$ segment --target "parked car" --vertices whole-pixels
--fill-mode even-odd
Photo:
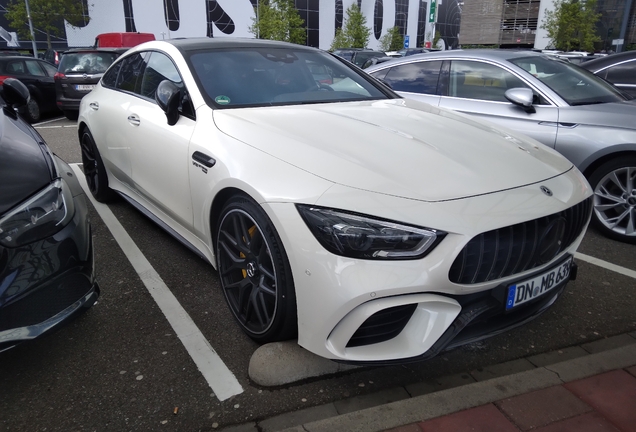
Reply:
[[[593,221],[597,228],[607,236],[621,241],[636,243],[636,144],[636,102],[630,101],[616,88],[583,69],[555,57],[527,51],[497,50],[468,50],[424,54],[396,60],[389,64],[372,66],[366,70],[404,96],[478,117],[527,135],[561,152],[585,174],[595,191]]]
[[[119,194],[216,267],[229,309],[246,334],[261,343],[297,337],[300,345],[322,357],[353,362],[401,362],[428,358],[446,348],[486,337],[529,321],[551,305],[575,272],[572,257],[582,238],[591,213],[591,190],[581,173],[557,152],[512,132],[501,130],[462,115],[402,98],[353,65],[315,48],[264,40],[205,38],[149,42],[135,47],[118,59],[81,103],[78,132],[87,181],[95,198],[104,202]],[[318,66],[331,71],[339,80],[332,85],[317,82],[311,71]]]
[[[37,338],[63,324],[79,313],[92,306],[99,296],[99,287],[95,280],[93,264],[93,246],[85,197],[76,177],[68,165],[52,153],[40,135],[19,117],[14,110],[15,106],[25,105],[30,97],[28,89],[18,79],[6,78],[3,84],[4,105],[0,114],[0,352],[21,342]]]
[[[342,49],[340,50],[335,50],[333,53],[338,56],[344,58],[357,66],[362,68],[365,63],[368,60],[375,57],[386,57],[386,53],[380,51],[376,51],[368,49]]]
[[[5,57],[0,57],[0,85],[8,78],[16,78],[26,85],[30,93],[30,97],[27,105],[20,107],[20,113],[31,123],[39,121],[43,113],[58,111],[55,101],[55,89],[54,76],[56,72],[56,68],[43,60],[22,56],[9,56]]]
[[[590,71],[596,75],[610,82],[633,98],[636,97],[636,51],[628,51],[620,53],[614,54],[600,58],[595,59],[580,65]]]
[[[58,66],[63,52],[63,50],[55,49],[47,49],[44,53],[42,59],[55,66],[56,67]]]
[[[118,56],[125,52],[128,48],[78,48],[65,51],[62,56],[55,78],[56,101],[57,105],[68,119],[73,120],[77,119],[80,100],[95,87],[96,83],[100,80],[103,74]]]

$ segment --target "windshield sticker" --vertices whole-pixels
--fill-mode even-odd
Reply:
[[[231,102],[229,97],[222,95],[215,97],[215,102],[220,105],[226,105],[230,103]]]

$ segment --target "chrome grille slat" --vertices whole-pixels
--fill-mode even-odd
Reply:
[[[591,214],[593,200],[589,198],[584,201],[572,207],[555,214],[480,234],[470,240],[454,261],[449,273],[450,282],[462,284],[474,284],[498,279],[527,271],[540,266],[554,257],[545,258],[544,250],[552,248],[557,251],[555,256],[564,249],[570,246],[582,232]],[[548,233],[556,226],[563,227],[563,234],[560,238],[561,243],[556,239],[552,240]]]

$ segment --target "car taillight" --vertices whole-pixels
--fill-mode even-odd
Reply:
[[[63,73],[57,72],[56,72],[54,76],[54,80],[62,79],[66,79],[66,77]]]
[[[8,78],[12,78],[9,76],[0,76],[0,85],[2,85],[5,79],[6,80]]]

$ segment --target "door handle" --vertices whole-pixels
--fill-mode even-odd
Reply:
[[[195,151],[192,155],[192,159],[196,162],[197,162],[209,168],[213,167],[216,163],[215,159],[205,154],[198,151]]]
[[[91,102],[89,105],[90,108],[96,111],[99,109],[99,105],[98,102]]]
[[[140,121],[139,117],[135,114],[128,116],[128,118],[127,118],[130,124],[134,126],[138,126],[140,125]]]

